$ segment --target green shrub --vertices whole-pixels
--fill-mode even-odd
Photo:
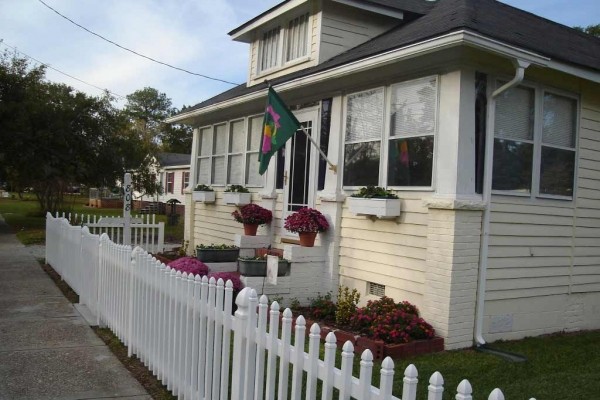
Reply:
[[[356,307],[360,299],[360,295],[356,288],[351,290],[345,286],[339,286],[338,291],[337,308],[335,314],[335,321],[338,326],[347,326],[356,311]]]

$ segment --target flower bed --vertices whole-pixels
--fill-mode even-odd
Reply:
[[[348,340],[353,344],[356,352],[360,353],[366,349],[371,351],[375,359],[381,359],[385,357],[400,358],[445,350],[443,338],[435,337],[433,328],[419,316],[417,308],[408,302],[395,303],[391,298],[384,297],[376,301],[369,301],[365,307],[355,309],[344,326],[336,326],[333,322],[335,317],[339,321],[339,316],[335,306],[329,294],[315,298],[309,307],[294,310],[296,315],[303,314],[307,322],[307,328],[317,321],[321,328],[321,337],[323,341],[329,332],[334,332],[340,347]],[[340,303],[348,303],[347,298],[348,293],[341,291],[337,298]]]

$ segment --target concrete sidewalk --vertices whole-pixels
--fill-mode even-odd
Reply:
[[[97,399],[115,399],[146,400],[151,398],[144,389],[133,377],[95,334],[43,270],[28,249],[20,243],[0,215],[0,400]]]

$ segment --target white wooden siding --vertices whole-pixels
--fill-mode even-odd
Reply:
[[[426,262],[428,211],[422,204],[422,198],[427,194],[415,192],[397,192],[402,199],[402,213],[399,220],[372,220],[363,216],[357,216],[349,211],[346,204],[343,208],[341,227],[340,256],[340,281],[344,284],[356,287],[361,293],[361,304],[372,297],[366,297],[367,281],[386,285],[386,294],[399,300],[407,300],[421,304],[424,290]]]
[[[598,316],[590,315],[590,310],[596,308],[600,297],[600,89],[588,83],[583,86],[580,109],[577,175],[574,201],[520,198],[515,196],[493,196],[491,206],[489,252],[485,310],[487,328],[495,316],[512,315],[514,319],[511,333],[493,333],[488,336],[492,340],[500,337],[508,339],[561,330],[595,328],[598,323]],[[543,310],[534,304],[547,304]],[[534,318],[543,313],[546,318]]]
[[[357,13],[356,9],[336,3],[330,2],[324,2],[323,7],[323,16],[321,28],[320,50],[318,60],[322,62],[345,51],[357,46],[386,31],[392,27],[401,23],[400,20],[371,13],[366,11]]]

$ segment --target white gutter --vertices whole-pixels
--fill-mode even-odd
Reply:
[[[486,130],[488,134],[486,138],[485,173],[483,199],[486,206],[484,211],[482,225],[482,238],[480,248],[478,285],[477,289],[474,339],[477,346],[481,346],[486,344],[483,334],[483,323],[488,261],[491,207],[492,178],[493,158],[493,147],[494,143],[493,126],[494,120],[489,118],[492,113],[488,112],[488,116],[486,126]],[[492,100],[507,90],[521,83],[524,77],[525,69],[530,66],[530,62],[517,58],[514,62],[516,69],[515,75],[513,79],[493,92],[488,98],[488,110],[494,105]]]
[[[523,60],[533,64],[546,67],[550,59],[544,56],[500,42],[472,32],[461,30],[383,53],[345,64],[320,72],[291,80],[275,86],[279,93],[289,90],[316,84],[325,81],[345,76],[349,74],[365,71],[402,60],[423,55],[453,47],[464,45],[482,49],[506,57]],[[166,119],[165,123],[173,123],[199,116],[259,99],[264,99],[267,88],[218,103],[199,109],[180,114]]]

